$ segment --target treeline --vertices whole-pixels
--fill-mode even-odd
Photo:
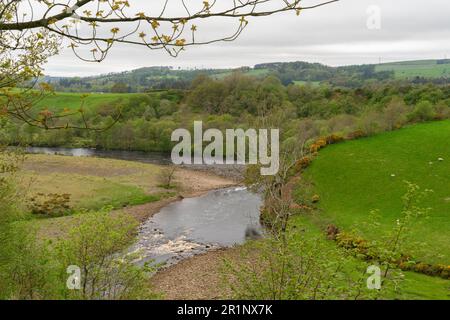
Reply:
[[[287,85],[296,81],[315,82],[326,82],[331,85],[346,87],[355,87],[360,86],[370,80],[381,81],[394,79],[394,71],[375,71],[375,65],[359,65],[340,67],[331,67],[318,63],[296,62],[287,62],[285,63],[268,63],[255,65],[255,69],[266,69],[271,71],[271,73],[279,78],[283,84]]]
[[[49,77],[42,79],[51,83],[56,91],[79,92],[96,92],[129,93],[144,92],[156,89],[188,89],[192,80],[200,74],[206,74],[211,75],[230,71],[228,70],[211,69],[195,70],[188,70],[174,69],[170,67],[148,67],[124,72],[88,77],[55,78]]]
[[[298,62],[284,62],[257,64],[254,68],[244,67],[233,69],[196,69],[188,70],[169,67],[149,67],[118,73],[113,73],[89,77],[74,77],[70,78],[48,77],[43,78],[42,81],[50,82],[56,91],[77,92],[99,92],[126,93],[147,92],[151,90],[189,89],[191,82],[198,76],[203,74],[215,79],[221,79],[234,72],[240,72],[247,75],[262,78],[269,75],[279,78],[282,84],[287,85],[297,83],[312,82],[347,88],[356,88],[372,83],[393,81],[396,77],[394,70],[377,71],[377,65],[357,65],[337,67],[332,67],[318,63]],[[448,84],[448,77],[436,77],[428,78],[417,76],[405,81],[417,84],[431,83],[436,84]],[[446,64],[448,60],[437,60],[435,64]]]
[[[219,80],[204,75],[198,76],[191,82],[189,90],[169,90],[153,94],[130,95],[125,99],[119,99],[112,103],[101,103],[85,112],[87,121],[97,127],[109,127],[113,122],[118,109],[122,110],[120,120],[108,130],[99,132],[95,131],[70,129],[64,130],[46,131],[23,124],[11,123],[5,124],[0,131],[0,142],[11,144],[18,143],[41,146],[91,147],[105,149],[115,149],[169,152],[174,144],[170,140],[171,132],[177,128],[191,128],[194,120],[202,120],[205,127],[222,129],[241,127],[254,127],[259,118],[277,116],[284,119],[280,125],[283,140],[289,140],[303,130],[306,122],[316,135],[338,133],[347,134],[356,130],[367,136],[381,131],[394,129],[409,123],[449,118],[450,112],[450,87],[430,84],[414,84],[402,82],[392,82],[384,84],[370,84],[356,88],[342,88],[325,85],[283,85],[278,77],[255,78],[239,73],[234,73],[229,76]],[[74,119],[80,123],[82,119]]]

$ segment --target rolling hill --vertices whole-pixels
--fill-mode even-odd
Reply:
[[[374,65],[358,65],[335,67],[325,65],[318,63],[298,62],[280,62],[257,64],[253,67],[244,67],[232,69],[177,69],[170,67],[147,67],[119,73],[113,73],[87,77],[45,77],[41,80],[51,83],[57,91],[78,92],[115,92],[120,93],[143,92],[158,89],[188,89],[192,80],[200,74],[204,74],[216,79],[222,79],[233,72],[238,71],[253,77],[264,77],[270,75],[276,76],[286,85],[292,83],[302,84],[309,83],[316,84],[320,82],[343,87],[359,87],[366,81],[374,80],[380,81],[400,79],[406,81],[424,82],[431,81],[448,84],[450,72],[450,60],[444,59],[442,60],[428,60],[393,62]]]
[[[331,146],[321,151],[306,172],[306,176],[312,180],[321,200],[319,205],[322,219],[341,227],[345,230],[350,230],[355,224],[369,238],[381,236],[380,232],[364,226],[371,210],[380,210],[382,231],[387,231],[394,227],[402,209],[402,197],[406,191],[406,181],[416,184],[423,190],[428,189],[434,191],[424,199],[422,206],[432,208],[429,217],[416,226],[413,232],[410,253],[420,261],[449,264],[450,258],[450,232],[450,143],[450,121],[442,121],[411,126],[395,131]]]

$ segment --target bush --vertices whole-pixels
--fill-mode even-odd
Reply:
[[[121,252],[131,244],[135,236],[136,219],[124,214],[111,214],[106,210],[99,212],[89,212],[84,215],[81,224],[72,229],[67,239],[59,243],[57,247],[61,264],[61,274],[63,279],[67,279],[66,268],[71,265],[78,266],[81,271],[81,288],[77,290],[65,290],[66,298],[85,299],[144,299],[157,297],[151,292],[146,271],[154,271],[147,268],[142,268],[132,262],[137,256]]]
[[[398,264],[400,268],[405,271],[413,271],[419,273],[425,274],[431,276],[436,276],[440,277],[444,279],[450,279],[450,265],[434,264],[430,264],[422,262],[416,263],[408,263],[402,262]]]
[[[326,231],[327,235],[327,239],[330,240],[336,240],[337,236],[339,233],[339,228],[336,226],[332,224],[330,224],[329,226],[328,224]]]
[[[325,138],[327,144],[335,144],[343,141],[344,139],[343,137],[335,134],[332,134],[326,137]]]
[[[46,245],[40,241],[36,241],[36,230],[30,228],[29,224],[24,223],[23,219],[27,216],[23,214],[21,199],[25,196],[17,187],[19,183],[17,176],[24,158],[23,154],[16,149],[4,149],[0,147],[0,299],[38,299],[55,297],[55,293],[53,261]]]
[[[378,294],[377,290],[367,290],[365,281],[361,281],[359,272],[355,272],[359,267],[354,260],[348,258],[338,249],[332,246],[328,246],[321,237],[310,237],[312,235],[300,234],[290,230],[284,241],[271,238],[247,243],[242,249],[240,259],[226,260],[221,272],[226,287],[231,289],[232,298],[237,299],[266,300],[310,300],[333,299],[369,299]],[[364,263],[360,263],[361,269],[365,269]]]
[[[353,140],[365,137],[368,135],[362,130],[357,130],[348,134],[347,137],[348,140]]]
[[[312,161],[310,157],[306,157],[306,156],[296,161],[298,162],[295,163],[294,170],[297,172],[299,172],[305,169],[310,165],[311,161]]]
[[[176,166],[167,166],[162,168],[161,168],[158,176],[159,186],[164,187],[162,188],[168,189],[173,188],[173,181],[175,177]]]
[[[439,103],[434,107],[435,111],[435,118],[438,120],[442,120],[450,118],[450,107],[443,103]]]
[[[327,145],[327,141],[326,138],[318,138],[310,147],[310,152],[314,154]]]
[[[2,249],[5,253],[0,264],[0,299],[18,299],[22,300],[47,299],[55,299],[59,297],[60,288],[60,284],[65,282],[59,281],[57,266],[58,265],[47,243],[41,241],[37,241],[36,229],[31,228],[28,224],[15,223],[13,228],[2,234],[2,238],[8,240],[2,242]]]
[[[32,214],[45,215],[51,217],[57,217],[65,215],[71,208],[69,204],[70,202],[70,194],[65,194],[50,193],[48,194],[39,193],[29,199],[28,203],[28,207]]]
[[[410,122],[420,122],[429,121],[434,119],[436,114],[435,113],[433,105],[428,101],[420,101],[416,106],[413,111],[408,117]]]
[[[366,255],[368,253],[369,249],[369,245],[367,241],[362,238],[350,233],[345,232],[341,232],[337,234],[335,238],[338,245],[339,246],[344,248],[348,250],[352,250],[356,252],[358,254]]]
[[[320,196],[316,194],[312,196],[311,201],[313,203],[318,203],[320,200]]]

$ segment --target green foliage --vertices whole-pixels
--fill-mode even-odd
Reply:
[[[397,79],[407,79],[419,83],[434,80],[442,80],[443,84],[450,73],[449,60],[423,60],[421,61],[410,61],[372,65],[365,65],[338,67],[332,67],[316,63],[298,62],[281,62],[258,64],[253,68],[246,67],[234,69],[177,70],[170,67],[158,67],[142,68],[126,72],[83,78],[76,77],[70,78],[56,78],[48,77],[44,80],[49,81],[58,91],[87,92],[109,92],[112,86],[117,83],[127,83],[131,92],[145,92],[149,90],[188,89],[193,79],[201,75],[206,75],[216,80],[222,80],[234,73],[239,72],[249,77],[262,78],[272,74],[278,77],[285,86],[293,83],[317,85],[326,82],[341,87],[358,87],[375,80],[379,82]]]
[[[131,90],[129,86],[123,83],[115,83],[111,88],[111,93],[129,93]]]
[[[20,209],[17,205],[17,198],[21,196],[21,192],[17,188],[16,183],[18,178],[17,173],[24,159],[24,155],[19,149],[13,150],[9,149],[3,146],[0,146],[0,228],[7,226],[11,222],[15,221],[21,217]]]
[[[136,220],[126,215],[112,216],[108,210],[87,214],[80,225],[74,227],[67,238],[61,241],[57,246],[59,260],[64,274],[67,267],[72,265],[77,266],[81,269],[81,290],[65,290],[66,298],[87,299],[133,299],[154,298],[155,296],[149,289],[146,271],[151,271],[133,264],[133,255],[120,252],[130,245],[135,236],[134,232],[136,225]]]
[[[36,104],[36,110],[47,110],[54,114],[64,113],[65,109],[76,111],[82,106],[85,118],[90,126],[101,128],[108,128],[113,125],[108,131],[94,131],[73,129],[44,131],[24,124],[11,122],[0,130],[0,141],[9,144],[23,143],[38,146],[86,147],[109,149],[153,151],[169,152],[175,144],[169,140],[173,130],[182,127],[189,128],[194,120],[203,120],[205,128],[218,128],[222,130],[238,126],[244,128],[253,127],[260,116],[269,115],[273,118],[283,114],[282,133],[282,141],[296,141],[300,131],[305,129],[296,125],[307,119],[313,123],[315,137],[337,134],[341,136],[347,136],[359,131],[362,136],[372,135],[386,130],[397,129],[409,123],[448,118],[450,114],[450,90],[447,86],[394,83],[363,86],[355,89],[322,85],[318,86],[294,85],[283,86],[275,76],[252,78],[240,72],[235,72],[218,79],[203,75],[193,80],[189,91],[169,90],[153,91],[146,94],[90,94],[83,98],[80,94],[66,93],[49,94]],[[78,113],[70,117],[73,125],[84,126],[84,121]],[[120,114],[119,122],[115,123],[116,118]]]
[[[361,236],[358,236],[357,226],[354,227],[352,232],[339,232],[336,238],[338,245],[350,250],[354,250],[356,254],[362,256],[367,260],[377,260],[381,265],[385,265],[387,270],[391,267],[397,267],[400,262],[410,259],[407,255],[409,249],[414,243],[414,239],[410,236],[414,231],[415,226],[419,223],[421,219],[425,218],[430,209],[421,207],[423,199],[432,191],[428,190],[421,191],[419,186],[406,181],[407,191],[402,197],[403,207],[398,218],[390,229],[383,228],[380,222],[381,213],[377,210],[373,210],[363,224],[378,234],[377,237],[368,241]]]
[[[238,262],[226,261],[222,273],[225,284],[231,288],[233,298],[239,299],[272,300],[302,300],[347,299],[367,299],[376,298],[379,293],[375,290],[367,290],[364,277],[365,263],[358,264],[353,259],[348,257],[341,251],[325,243],[323,238],[314,236],[310,231],[298,231],[298,229],[290,229],[285,243],[271,238],[247,244],[243,250],[243,255]]]
[[[61,216],[67,213],[70,209],[70,194],[64,194],[52,193],[48,194],[38,193],[30,198],[28,203],[28,207],[32,214],[40,215],[44,215],[50,217],[56,217]]]
[[[449,240],[446,228],[448,221],[448,187],[450,183],[448,179],[449,162],[444,159],[450,154],[449,143],[450,121],[444,121],[413,126],[396,131],[332,146],[323,149],[305,172],[306,176],[314,182],[316,192],[322,197],[318,205],[323,219],[348,231],[355,223],[366,240],[377,239],[380,235],[380,230],[365,226],[363,222],[368,220],[367,213],[377,208],[383,214],[379,222],[381,230],[391,230],[392,225],[401,218],[402,204],[400,200],[405,190],[403,181],[408,181],[434,191],[423,202],[423,206],[433,208],[431,216],[421,221],[410,234],[414,242],[406,242],[404,251],[421,261],[432,263],[447,263],[450,254],[447,244]],[[417,246],[412,243],[422,243]],[[439,157],[445,160],[438,161]]]
[[[73,227],[68,237],[54,244],[38,241],[35,233],[30,228],[29,224],[15,224],[6,235],[8,240],[2,248],[6,254],[2,256],[0,267],[0,298],[8,299],[142,299],[157,298],[148,285],[147,272],[152,272],[152,268],[136,266],[133,262],[135,255],[122,252],[133,241],[136,221],[127,215],[112,216],[107,209],[103,211],[84,213],[81,221]],[[80,289],[68,289],[67,284],[69,275],[67,271],[69,266],[79,267],[81,271]]]
[[[35,230],[31,230],[21,222],[25,217],[19,199],[25,197],[17,187],[18,179],[17,174],[24,157],[20,150],[14,150],[1,148],[0,153],[0,267],[0,299],[37,299],[45,297],[52,297],[54,293],[53,280],[54,273],[48,272],[51,268],[52,262],[47,248],[36,241]]]
[[[62,284],[57,272],[58,264],[53,255],[48,244],[44,242],[37,242],[36,231],[27,224],[16,222],[10,226],[6,232],[2,233],[2,242],[0,268],[0,299],[19,299],[23,300],[42,299],[55,299],[59,297]]]
[[[415,107],[413,112],[409,115],[410,120],[415,121],[421,122],[428,121],[434,119],[435,115],[434,109],[432,104],[428,101],[420,101]]]
[[[28,223],[18,200],[20,194],[16,188],[17,180],[16,174],[23,156],[19,151],[3,150],[0,154],[0,167],[2,171],[0,177],[0,299],[144,299],[157,297],[148,288],[147,272],[152,269],[138,267],[133,263],[134,255],[121,252],[134,240],[136,220],[124,214],[110,214],[108,208],[100,212],[84,212],[79,223],[75,225],[67,238],[56,244],[39,240],[35,229]],[[67,196],[54,194],[44,199],[42,203],[36,200],[34,206],[41,213],[51,214],[60,213],[66,208]],[[69,265],[78,265],[82,271],[82,290],[69,290],[66,286],[68,275],[66,271]]]

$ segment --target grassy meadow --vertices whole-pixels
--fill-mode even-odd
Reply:
[[[294,224],[324,228],[329,224],[335,224],[344,231],[359,230],[368,240],[384,236],[394,227],[402,209],[402,197],[406,190],[406,181],[419,185],[422,190],[428,189],[432,190],[420,206],[431,208],[427,218],[420,220],[411,230],[411,234],[408,238],[407,254],[422,262],[448,264],[450,260],[450,215],[450,143],[450,120],[416,125],[366,138],[333,145],[323,149],[305,172],[305,178],[313,184],[312,188],[320,197],[317,211],[313,214],[294,218]],[[405,272],[403,298],[448,299],[450,292],[449,281],[411,272]],[[379,227],[375,229],[367,224],[370,220],[369,213],[376,209],[381,218]]]
[[[433,78],[450,77],[450,63],[438,64],[437,60],[421,60],[419,61],[406,61],[402,62],[386,63],[378,65],[374,68],[377,72],[382,71],[394,71],[395,77],[398,78],[413,78],[418,77]]]
[[[438,277],[433,277],[413,272],[403,272],[403,281],[399,282],[400,290],[395,291],[392,286],[380,291],[380,299],[425,300],[431,299],[434,300],[446,300],[450,299],[450,285],[449,281]],[[302,230],[302,232],[297,234],[309,237],[316,241],[320,241],[324,247],[330,247],[330,252],[337,248],[336,244],[332,241],[326,240],[324,236],[322,221],[323,222],[322,218],[300,215],[294,215],[291,221],[292,225],[297,230]],[[361,270],[362,261],[357,258],[348,257],[353,270]],[[322,215],[323,211],[318,214]],[[344,286],[349,284],[343,284]]]
[[[74,110],[78,110],[83,105],[84,108],[88,110],[96,109],[99,105],[104,105],[121,101],[123,102],[133,96],[139,96],[144,94],[138,94],[132,93],[128,94],[118,93],[97,93],[87,94],[64,92],[56,92],[56,93],[45,96],[42,100],[37,103],[36,108],[41,109],[48,108],[49,110],[60,111],[65,109]]]
[[[106,206],[118,208],[128,205],[133,205],[160,200],[163,190],[157,186],[158,182],[159,167],[152,165],[126,161],[83,157],[72,157],[48,155],[28,155],[22,173],[22,180],[24,185],[29,186],[28,193],[32,194],[41,193],[67,193],[71,195],[71,207],[76,210],[81,209],[96,210]]]
[[[321,199],[319,206],[321,215],[326,219],[348,229],[355,225],[370,237],[377,237],[376,233],[364,228],[362,224],[367,218],[370,211],[378,209],[382,218],[381,222],[386,229],[392,227],[399,215],[402,207],[401,197],[406,191],[405,180],[414,183],[425,189],[433,190],[424,201],[423,206],[432,208],[429,217],[418,226],[414,232],[414,238],[422,246],[412,246],[411,250],[417,251],[416,255],[423,260],[439,263],[448,263],[450,259],[450,232],[450,158],[450,121],[443,121],[412,126],[396,131],[332,146],[321,151],[306,173],[308,178],[312,179],[315,188]]]
[[[81,221],[86,214],[108,207],[119,209],[123,207],[155,202],[175,195],[176,190],[167,190],[158,186],[159,182],[160,167],[154,165],[135,162],[107,159],[80,157],[72,157],[52,155],[27,155],[19,179],[25,192],[23,204],[26,210],[30,198],[40,194],[70,194],[69,209],[64,216],[56,217],[51,217],[29,214],[29,223],[39,229],[41,234],[44,238],[57,236],[73,227],[75,220]]]

